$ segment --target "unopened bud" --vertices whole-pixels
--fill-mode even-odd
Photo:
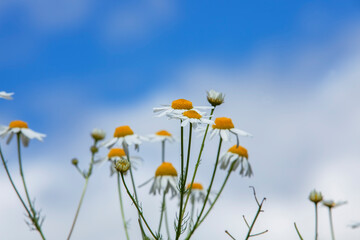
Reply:
[[[95,128],[91,133],[92,138],[97,141],[100,141],[104,139],[106,135],[105,131],[104,131],[100,129]]]
[[[309,199],[310,201],[315,203],[316,204],[322,201],[323,200],[323,196],[322,196],[321,192],[317,192],[314,188],[313,192],[312,190],[309,196]]]
[[[115,165],[115,169],[119,172],[124,173],[130,168],[130,163],[126,158],[122,158],[117,161],[116,161]]]
[[[91,146],[90,150],[92,154],[93,153],[94,154],[98,152],[98,148],[95,146]]]
[[[75,166],[77,166],[79,161],[78,160],[77,158],[73,158],[71,161],[71,163]]]
[[[224,101],[224,99],[225,95],[223,93],[217,92],[215,90],[211,90],[207,92],[207,99],[210,104],[215,107],[216,106],[221,105]]]

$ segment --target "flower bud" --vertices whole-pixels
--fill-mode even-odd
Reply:
[[[115,169],[119,172],[124,173],[130,168],[130,162],[125,158],[120,158],[120,159],[116,161],[115,165]]]
[[[207,99],[210,104],[215,107],[216,106],[221,105],[224,101],[224,99],[225,95],[223,93],[217,92],[215,90],[211,90],[207,92]]]
[[[104,139],[106,134],[105,131],[104,131],[100,129],[95,128],[91,133],[92,138],[96,141],[100,141]]]
[[[98,152],[98,148],[95,146],[91,146],[90,150],[92,154],[93,153],[94,154]]]
[[[75,166],[77,166],[79,161],[78,160],[77,158],[73,158],[71,161],[71,163]]]
[[[322,201],[323,200],[323,196],[322,196],[321,192],[317,192],[314,188],[314,190],[310,192],[309,199],[311,201],[315,203],[316,204]]]

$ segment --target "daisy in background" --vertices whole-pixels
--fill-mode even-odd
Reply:
[[[179,100],[174,100],[171,105],[163,105],[163,107],[153,108],[153,112],[154,112],[156,117],[168,116],[170,117],[176,115],[180,115],[184,112],[189,110],[193,110],[198,112],[200,108],[201,109],[204,110],[214,108],[211,106],[198,106],[194,107],[191,101],[189,101],[185,99],[177,99]]]
[[[225,170],[226,169],[227,169],[230,163],[230,167],[234,161],[233,169],[235,172],[236,168],[240,165],[241,166],[240,171],[240,175],[243,176],[250,177],[254,174],[253,173],[251,166],[248,159],[248,154],[247,149],[241,146],[239,146],[235,145],[228,149],[228,150],[220,159],[220,168]]]
[[[212,138],[216,135],[220,135],[221,138],[225,141],[230,141],[231,139],[231,134],[235,135],[237,140],[237,147],[239,144],[239,136],[244,136],[248,137],[252,136],[251,134],[239,129],[235,128],[233,123],[231,119],[229,118],[224,117],[220,117],[215,119],[215,123],[212,127],[210,135],[210,138]]]
[[[150,142],[160,142],[167,141],[171,143],[176,141],[175,137],[169,132],[165,130],[161,130],[153,134],[147,136],[149,137],[147,137]]]
[[[156,169],[155,173],[155,176],[138,187],[141,187],[145,185],[151,181],[153,181],[151,188],[149,193],[154,195],[159,194],[164,190],[166,195],[170,190],[172,197],[176,196],[178,192],[177,187],[177,177],[178,175],[176,170],[173,165],[169,162],[164,162]]]
[[[116,174],[116,167],[115,169],[116,163],[116,162],[120,160],[121,159],[127,159],[126,155],[124,150],[120,148],[112,148],[111,150],[110,148],[108,155],[100,159],[95,161],[96,164],[101,164],[101,165],[108,161],[112,162],[111,163],[110,168],[110,176],[112,176],[115,172]],[[135,169],[137,169],[137,168],[140,163],[142,159],[139,157],[135,157],[135,156],[130,158],[131,167]]]
[[[197,125],[208,124],[214,124],[214,121],[210,120],[209,119],[210,116],[208,116],[204,113],[198,112],[194,110],[190,110],[186,111],[182,112],[184,113],[177,115],[173,115],[169,117],[172,118],[176,118],[182,120],[181,126],[184,127],[191,123],[193,128],[195,129],[199,126]]]
[[[195,202],[204,202],[204,201],[206,197],[207,191],[204,189],[202,184],[198,182],[193,182],[190,194],[190,202],[193,204],[195,204]],[[187,186],[187,190],[189,190],[191,185],[190,182]],[[209,203],[211,203],[210,200],[209,201],[208,199]]]
[[[26,122],[19,120],[15,120],[11,122],[10,122],[9,126],[0,126],[0,136],[3,138],[7,136],[8,136],[7,143],[8,145],[11,140],[12,139],[14,134],[19,134],[20,137],[24,146],[27,147],[29,143],[30,139],[34,139],[34,138],[40,141],[43,141],[43,139],[46,135],[34,131],[28,128],[28,124]]]
[[[215,90],[211,90],[207,92],[207,99],[210,104],[214,107],[215,107],[222,104],[223,102],[224,104],[224,99],[225,95],[223,93],[217,92]]]
[[[142,140],[146,140],[146,138],[140,136],[134,133],[132,129],[128,126],[126,125],[124,126],[120,126],[115,129],[114,133],[113,138],[110,139],[104,142],[101,146],[104,146],[110,148],[114,146],[116,144],[122,145],[124,143],[127,145],[135,145],[136,148],[140,143],[141,145]]]
[[[8,100],[12,100],[13,99],[12,96],[14,93],[8,93],[4,91],[0,91],[0,98],[3,98]]]

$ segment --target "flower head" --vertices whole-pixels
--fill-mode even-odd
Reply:
[[[221,105],[224,101],[224,99],[225,95],[223,93],[217,92],[215,90],[211,90],[207,92],[207,99],[210,104],[215,107],[216,106]]]
[[[126,143],[124,144],[130,145],[135,144],[135,146],[139,146],[137,145],[141,144],[141,140],[145,140],[145,138],[141,137],[133,132],[133,131],[129,126],[125,125],[126,126],[120,126],[115,129],[113,136],[114,137],[104,142],[101,146],[104,146],[110,148],[114,146],[116,144],[121,144]]]
[[[3,98],[8,100],[12,100],[13,99],[12,96],[14,93],[8,93],[4,91],[0,91],[0,98]]]
[[[156,193],[161,193],[161,191],[165,191],[165,193],[169,192],[170,190],[172,197],[176,195],[177,193],[177,187],[176,189],[177,181],[177,172],[173,165],[169,162],[164,162],[156,169],[155,174],[155,176],[151,179],[153,182],[150,190],[150,194],[156,195]],[[148,180],[145,184],[149,182]]]
[[[174,115],[171,117],[169,118],[174,118],[181,119],[182,121],[181,126],[184,127],[191,123],[193,128],[195,129],[201,124],[214,124],[214,121],[207,119],[211,116],[208,116],[204,113],[198,112],[194,110],[187,110],[189,111],[184,111],[183,113],[178,115]]]
[[[314,189],[314,190],[310,192],[309,199],[312,202],[316,204],[322,201],[323,200],[323,196],[322,196],[321,192],[319,192]]]
[[[104,139],[106,135],[105,131],[104,131],[100,129],[95,128],[91,133],[92,138],[96,141],[100,141]]]
[[[232,166],[232,171],[236,170],[236,169],[240,164],[241,168],[240,171],[240,175],[250,177],[253,175],[253,172],[250,164],[248,158],[248,154],[247,149],[241,146],[239,146],[235,145],[228,149],[228,150],[220,159],[220,168],[223,169],[227,169],[229,164]]]
[[[161,130],[153,134],[149,135],[148,137],[149,141],[154,142],[160,142],[165,141],[174,142],[175,140],[175,139],[171,133],[165,130]]]
[[[165,116],[172,117],[179,115],[180,115],[184,112],[190,110],[199,111],[199,109],[212,109],[213,107],[200,106],[196,106],[194,107],[192,102],[188,100],[184,99],[178,99],[173,101],[171,105],[163,105],[163,107],[153,108],[153,110],[157,117]]]
[[[333,208],[343,205],[347,203],[346,201],[335,202],[332,200],[323,200],[322,202],[324,206],[325,206],[331,209],[332,208]]]
[[[216,135],[220,135],[221,138],[225,141],[230,141],[231,139],[231,134],[235,135],[237,140],[237,145],[239,145],[239,136],[245,136],[247,137],[252,136],[251,134],[239,129],[235,128],[233,123],[231,119],[226,117],[219,117],[215,119],[214,123],[215,123],[212,127],[211,131],[210,138],[212,138]]]
[[[127,158],[121,158],[115,162],[115,168],[118,172],[123,173],[125,173],[129,170],[130,166],[130,161],[127,160]]]
[[[19,134],[21,138],[22,142],[24,146],[28,146],[30,139],[34,139],[34,138],[40,141],[44,140],[42,139],[47,135],[39,133],[38,133],[30,129],[29,128],[27,123],[23,121],[19,120],[14,120],[7,126],[0,126],[0,136],[4,138],[5,136],[9,135],[7,140],[7,144],[10,142],[14,134]]]
[[[207,194],[207,191],[204,189],[202,184],[198,182],[193,182],[190,193],[190,199],[191,203],[195,204],[195,201],[200,201],[204,202],[205,199]],[[190,182],[187,186],[187,190],[189,190],[191,185]],[[210,200],[209,201],[210,203]]]

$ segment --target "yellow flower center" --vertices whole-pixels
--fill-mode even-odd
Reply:
[[[246,149],[243,147],[239,145],[238,147],[235,145],[231,147],[228,151],[229,152],[236,154],[243,157],[248,158],[248,154],[247,149]]]
[[[218,117],[220,118],[216,118],[214,122],[216,123],[213,126],[212,124],[212,128],[217,129],[229,129],[234,128],[234,125],[231,119],[230,118],[222,117]]]
[[[168,132],[169,131],[164,130],[160,130],[162,131],[158,131],[156,134],[156,135],[163,136],[171,136],[173,135]]]
[[[130,127],[128,126],[120,126],[115,129],[114,136],[116,138],[124,137],[128,135],[133,135],[134,133]]]
[[[163,162],[156,170],[155,175],[155,177],[162,176],[177,176],[177,172],[173,165],[171,163],[167,162]]]
[[[179,100],[174,100],[171,105],[172,108],[175,109],[182,109],[189,110],[193,108],[192,102],[185,99],[177,99]]]
[[[117,157],[124,157],[126,155],[124,150],[120,148],[113,148],[112,150],[111,148],[108,154],[108,158]]]
[[[19,120],[15,120],[11,122],[10,121],[9,127],[12,128],[28,128],[28,124],[26,122]]]
[[[189,118],[198,119],[200,119],[202,116],[197,112],[193,110],[188,110],[190,111],[186,111],[182,114],[185,116]]]
[[[192,189],[203,190],[203,187],[201,183],[194,182],[192,186]],[[191,184],[188,184],[187,187],[187,189],[189,189]]]

